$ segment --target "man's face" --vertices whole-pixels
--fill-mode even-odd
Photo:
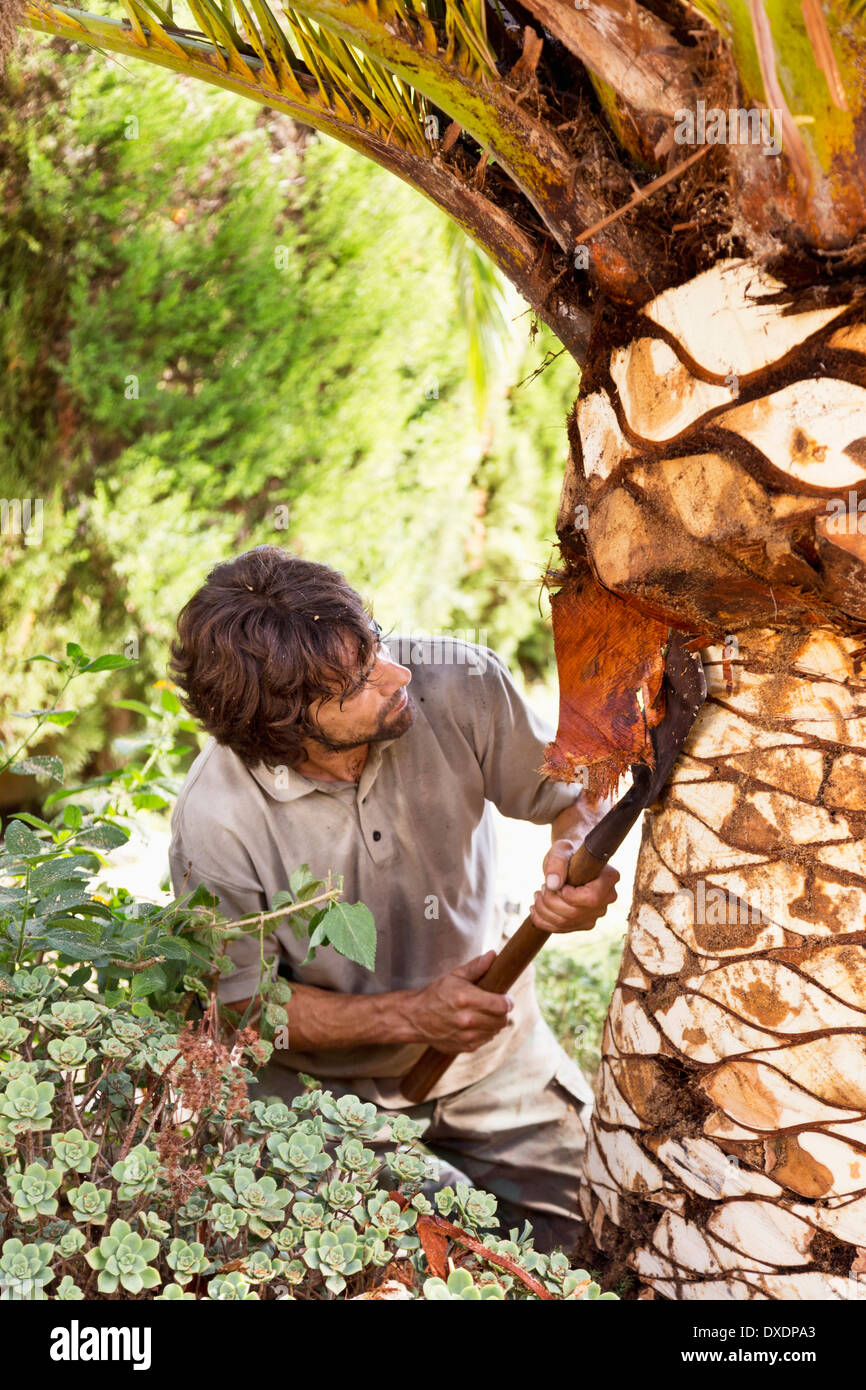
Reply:
[[[412,726],[417,710],[406,689],[411,680],[411,671],[393,660],[386,645],[380,642],[363,670],[358,670],[357,653],[346,643],[347,668],[365,682],[360,689],[341,701],[339,695],[317,702],[310,707],[310,716],[322,732],[316,741],[333,751],[347,750],[365,744],[399,737]]]

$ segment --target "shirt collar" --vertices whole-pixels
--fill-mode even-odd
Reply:
[[[347,787],[356,787],[353,783],[343,782],[329,783],[308,778],[291,767],[271,768],[260,762],[250,769],[251,774],[258,784],[274,800],[283,803],[292,802],[312,792],[333,789],[336,793]],[[365,796],[373,785],[381,765],[384,750],[400,740],[395,738],[376,742],[371,745],[367,760],[356,788],[359,795]]]

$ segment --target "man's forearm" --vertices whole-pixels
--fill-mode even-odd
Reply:
[[[417,989],[367,995],[344,994],[291,982],[292,996],[286,1007],[289,1050],[302,1052],[379,1043],[414,1043],[422,1040],[411,1018],[411,1007],[418,994]],[[249,1000],[231,1005],[233,1010],[242,1014]]]

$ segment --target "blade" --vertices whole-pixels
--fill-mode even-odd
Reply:
[[[604,864],[620,845],[642,811],[659,797],[706,696],[706,682],[700,656],[689,652],[685,646],[687,636],[673,631],[668,640],[663,687],[666,701],[664,718],[650,733],[655,756],[655,768],[651,769],[644,763],[632,764],[632,786],[586,837],[585,849]]]
[[[649,805],[659,797],[707,694],[705,677],[700,655],[689,652],[684,645],[688,638],[682,633],[672,633],[669,640],[665,666],[664,686],[666,699],[665,716],[650,734],[655,754],[656,764],[644,804]]]

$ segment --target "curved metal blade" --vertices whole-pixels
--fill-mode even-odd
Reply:
[[[666,702],[664,719],[650,732],[656,763],[644,805],[648,805],[657,799],[669,777],[681,749],[707,694],[706,681],[700,655],[689,652],[685,647],[687,637],[681,633],[672,633],[669,639],[665,664],[664,685]]]
[[[642,811],[658,799],[706,696],[706,681],[700,656],[687,651],[685,644],[688,639],[684,634],[673,632],[669,635],[663,682],[666,703],[664,718],[650,733],[656,765],[652,770],[644,763],[632,764],[632,786],[586,837],[585,849],[602,863],[606,862],[622,842]]]

